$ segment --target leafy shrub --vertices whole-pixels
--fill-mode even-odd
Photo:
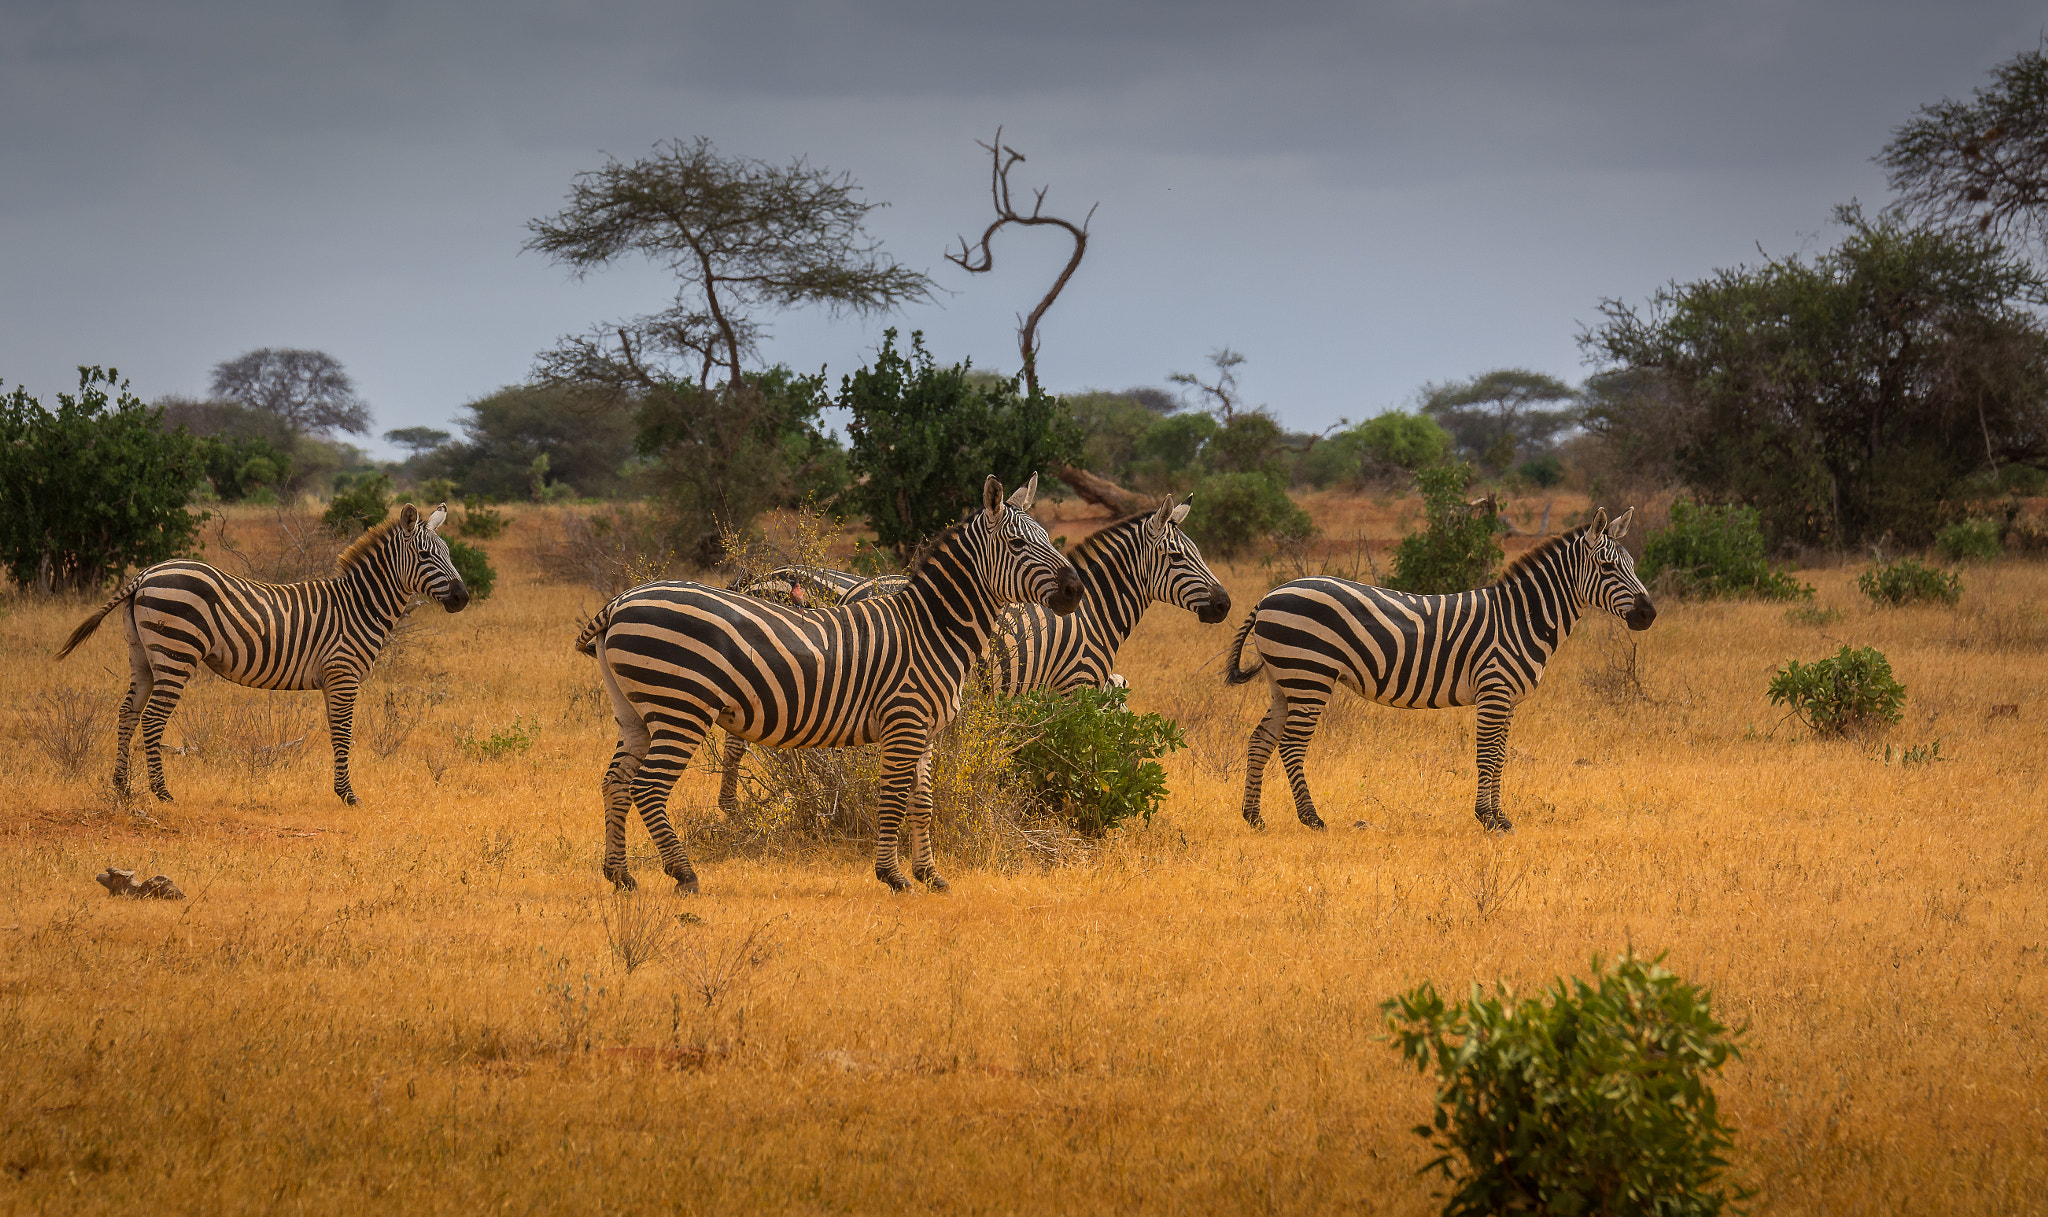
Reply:
[[[1786,610],[1784,618],[1787,624],[1796,626],[1825,627],[1839,622],[1844,615],[1841,609],[1833,607],[1821,607],[1810,604],[1802,604]]]
[[[1906,688],[1895,680],[1886,656],[1872,647],[1854,649],[1844,645],[1836,656],[1804,665],[1793,659],[1775,674],[1767,690],[1772,705],[1785,705],[1819,735],[1840,735],[1861,727],[1896,724],[1901,720]]]
[[[1739,1053],[1740,1030],[1732,1032],[1713,1016],[1709,994],[1661,967],[1662,955],[1646,964],[1626,953],[1610,973],[1593,959],[1597,982],[1557,979],[1543,999],[1518,1000],[1505,984],[1483,999],[1476,984],[1468,1001],[1448,1006],[1428,982],[1383,1003],[1381,1010],[1406,1061],[1441,1078],[1431,1123],[1413,1129],[1441,1154],[1427,1165],[1457,1187],[1442,1211],[1462,1217],[1514,1212],[1712,1214],[1721,1212],[1730,1199],[1718,1185],[1734,1133],[1721,1119],[1708,1079]]]
[[[1196,492],[1197,507],[1184,526],[1200,545],[1225,558],[1233,557],[1261,538],[1307,539],[1317,531],[1310,515],[1289,497],[1278,479],[1261,472],[1216,473],[1205,479]]]
[[[1858,576],[1858,587],[1878,607],[1898,607],[1917,602],[1929,602],[1952,606],[1959,601],[1962,589],[1959,575],[1940,571],[1909,558],[1903,558],[1893,562],[1876,565]]]
[[[94,591],[127,567],[143,567],[189,552],[205,515],[186,510],[205,471],[199,443],[181,427],[165,432],[160,425],[163,412],[134,397],[114,369],[80,367],[78,395],[58,393],[59,408],[50,412],[21,387],[0,398],[0,560],[19,588],[61,593]]]
[[[1040,690],[1018,698],[1016,710],[1024,740],[1015,752],[1016,766],[1042,807],[1057,814],[1085,836],[1100,837],[1121,822],[1136,815],[1148,823],[1167,791],[1164,771],[1154,758],[1188,746],[1175,722],[1158,714],[1136,714],[1126,707],[1127,688],[1081,689],[1066,693]]]
[[[1515,475],[1526,483],[1541,488],[1548,488],[1558,484],[1564,479],[1564,468],[1558,457],[1552,454],[1544,454],[1525,461],[1515,468]]]
[[[1768,560],[1758,512],[1754,508],[1738,505],[1712,506],[1681,499],[1672,505],[1669,525],[1648,536],[1638,574],[1646,584],[1661,582],[1679,597],[1751,597],[1770,600],[1811,599],[1815,590],[1774,567]]]
[[[379,473],[358,480],[335,494],[322,518],[322,524],[335,535],[348,536],[364,531],[382,521],[388,513],[392,502],[392,483],[388,474]]]
[[[1154,422],[1137,437],[1134,446],[1136,461],[1151,466],[1155,472],[1168,473],[1179,472],[1192,466],[1219,428],[1214,418],[1206,413],[1191,412],[1174,415]]]
[[[206,474],[217,496],[224,502],[241,502],[260,490],[282,484],[291,476],[292,459],[263,438],[248,436],[208,436],[200,441]]]
[[[482,540],[493,539],[502,534],[510,520],[501,512],[486,504],[477,496],[469,496],[463,502],[463,513],[456,527],[462,536]]]
[[[1472,470],[1461,463],[1419,470],[1415,476],[1424,498],[1426,526],[1424,532],[1407,535],[1396,549],[1394,571],[1386,586],[1415,594],[1443,594],[1468,590],[1489,583],[1504,554],[1495,537],[1502,529],[1497,500],[1490,496],[1475,504],[1468,504],[1463,497]]]
[[[497,573],[483,549],[458,539],[448,540],[451,561],[473,599],[479,601],[489,598],[494,588]]]
[[[538,718],[529,722],[522,717],[515,717],[514,723],[507,727],[494,731],[489,735],[480,737],[467,730],[458,735],[458,746],[475,760],[492,760],[527,751],[538,738],[540,726]]]
[[[1321,488],[1340,482],[1386,477],[1397,472],[1403,474],[1442,462],[1453,440],[1433,419],[1396,410],[1384,413],[1317,443],[1304,453],[1296,468],[1297,477]]]
[[[1972,518],[1955,522],[1939,530],[1935,536],[1936,549],[1948,560],[1959,563],[1971,559],[1990,561],[2000,556],[2002,552],[2001,528],[1997,521],[1981,518]]]

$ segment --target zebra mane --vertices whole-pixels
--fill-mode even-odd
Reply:
[[[1495,582],[1495,586],[1505,585],[1523,573],[1541,564],[1554,552],[1580,539],[1590,526],[1583,525],[1546,539],[1514,559],[1508,564]]]
[[[337,572],[345,572],[353,568],[395,528],[401,516],[394,514],[367,529],[364,533],[341,552],[336,561]]]
[[[934,554],[943,548],[972,522],[974,517],[970,514],[919,545],[904,572],[905,578],[914,578]]]
[[[1154,509],[1147,509],[1125,516],[1107,523],[1075,545],[1066,555],[1070,563],[1074,563],[1095,549],[1104,547],[1110,534],[1125,525],[1156,513]]]

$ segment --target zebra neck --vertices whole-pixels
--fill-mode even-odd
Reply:
[[[1134,548],[1126,536],[1115,536],[1088,546],[1074,555],[1072,562],[1083,584],[1084,594],[1077,613],[1095,625],[1094,633],[1113,650],[1128,638],[1147,606],[1146,598],[1139,592]]]
[[[362,556],[334,581],[337,591],[358,608],[362,619],[371,626],[380,643],[406,609],[406,598],[397,585],[391,569],[394,558],[390,545],[386,544]]]
[[[962,675],[985,651],[995,627],[998,607],[984,589],[959,538],[948,538],[937,551],[930,554],[898,595],[924,624],[937,645],[954,663]]]
[[[1585,609],[1574,593],[1568,548],[1562,548],[1547,559],[1518,573],[1512,578],[1485,590],[1499,613],[1503,637],[1510,635],[1518,649],[1532,652],[1546,660],[1566,640]]]

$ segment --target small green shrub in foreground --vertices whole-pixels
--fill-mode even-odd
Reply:
[[[1901,720],[1906,688],[1895,680],[1886,656],[1872,647],[1852,649],[1845,645],[1834,657],[1805,664],[1793,659],[1775,674],[1767,690],[1772,705],[1785,705],[1818,734],[1839,735],[1861,727],[1896,724]]]
[[[489,598],[494,588],[497,573],[482,548],[455,539],[448,541],[451,561],[473,599],[479,601]]]
[[[1662,579],[1681,598],[1750,597],[1771,600],[1812,599],[1814,588],[1775,568],[1766,557],[1766,546],[1756,509],[1737,505],[1712,506],[1681,499],[1672,505],[1668,526],[1649,535],[1637,573],[1647,586]]]
[[[1039,691],[1018,698],[1015,712],[1022,743],[1016,750],[1014,772],[1031,788],[1038,802],[1087,836],[1100,836],[1125,819],[1136,815],[1148,823],[1167,791],[1165,771],[1154,759],[1187,746],[1176,723],[1158,714],[1135,714],[1126,707],[1127,689],[1082,689],[1067,693]]]
[[[1559,978],[1541,999],[1518,999],[1504,983],[1484,997],[1476,984],[1468,1001],[1449,1006],[1427,982],[1382,1004],[1382,1015],[1406,1061],[1439,1077],[1432,1122],[1414,1128],[1440,1155],[1425,1166],[1456,1186],[1442,1212],[1462,1217],[1518,1212],[1563,1214],[1646,1213],[1681,1215],[1720,1213],[1730,1200],[1718,1185],[1733,1132],[1720,1118],[1708,1077],[1740,1054],[1741,1031],[1730,1032],[1712,1014],[1709,995],[1661,967],[1662,955],[1647,963],[1625,953],[1610,973],[1594,958],[1595,981]]]
[[[1955,522],[1940,529],[1935,536],[1935,547],[1947,560],[1958,563],[1970,560],[1993,561],[2003,553],[2002,530],[1998,521],[1982,518],[1972,518]]]
[[[1896,561],[1877,565],[1858,575],[1858,587],[1877,607],[1897,607],[1919,602],[1929,602],[1952,606],[1960,600],[1961,590],[1960,576],[1926,566],[1910,558],[1903,558]]]

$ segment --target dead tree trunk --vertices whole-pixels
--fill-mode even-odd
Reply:
[[[1157,509],[1158,501],[1151,497],[1130,491],[1105,478],[1071,466],[1057,465],[1050,470],[1066,485],[1086,501],[1108,509],[1120,517]]]

